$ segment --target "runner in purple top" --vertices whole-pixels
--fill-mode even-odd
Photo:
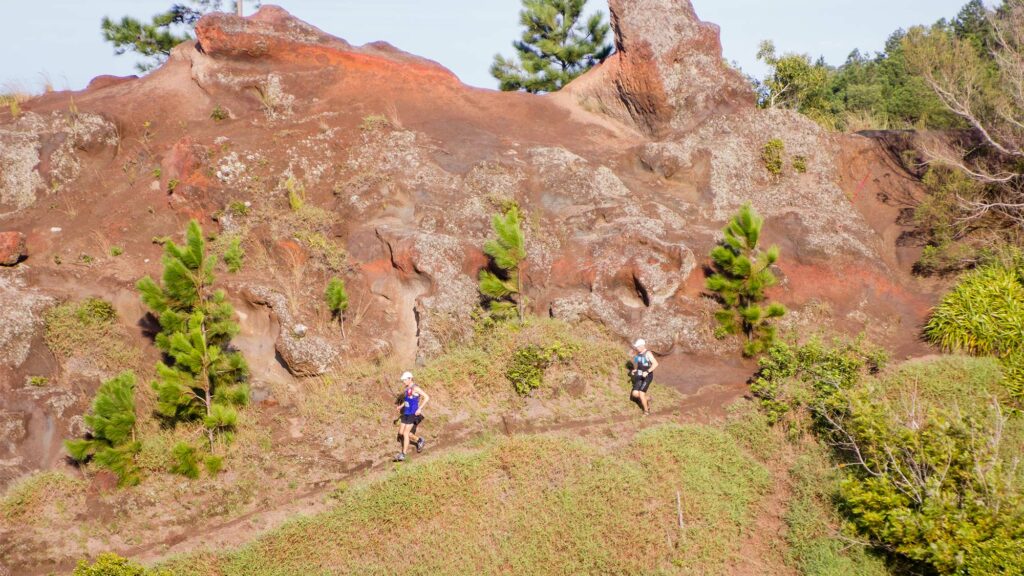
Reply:
[[[398,433],[401,438],[402,448],[393,460],[397,462],[404,461],[411,440],[415,445],[417,452],[421,452],[425,445],[425,439],[415,433],[417,425],[423,420],[422,411],[429,401],[429,397],[413,380],[412,372],[404,372],[401,379],[405,387],[401,403],[398,408],[400,412],[400,424]]]

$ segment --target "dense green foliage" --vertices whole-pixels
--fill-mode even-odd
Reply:
[[[134,394],[136,381],[133,373],[125,372],[103,383],[97,391],[91,411],[83,417],[89,432],[88,438],[66,441],[65,445],[72,458],[80,462],[84,462],[91,459],[99,466],[115,473],[118,477],[120,485],[133,485],[139,483],[140,475],[133,461],[141,446],[134,436],[134,429],[136,420]]]
[[[222,258],[228,271],[232,273],[236,273],[240,271],[243,265],[244,251],[241,245],[241,239],[238,237],[232,237],[229,241],[228,246],[223,254]]]
[[[727,335],[742,334],[746,339],[743,348],[744,355],[753,356],[761,352],[771,345],[775,337],[775,330],[770,321],[785,314],[785,308],[779,303],[760,304],[766,299],[765,290],[776,284],[777,280],[770,268],[778,259],[779,251],[775,245],[764,251],[757,247],[764,220],[746,203],[724,229],[722,242],[711,251],[711,257],[714,263],[715,273],[707,279],[707,288],[717,296],[724,308],[714,314],[719,325],[715,335],[721,339]]]
[[[761,158],[766,169],[773,178],[779,178],[783,171],[785,146],[783,140],[774,137],[763,145],[761,151]]]
[[[71,576],[171,576],[171,572],[166,570],[150,570],[136,563],[112,553],[103,553],[98,556],[95,562],[91,564],[85,560],[79,561]]]
[[[555,342],[546,346],[531,344],[520,347],[515,350],[506,369],[506,377],[513,385],[517,393],[524,395],[528,394],[533,390],[541,387],[546,369],[553,363],[569,359],[574,351],[574,346],[565,344],[561,342]]]
[[[329,309],[336,318],[342,320],[345,312],[348,308],[349,302],[346,287],[343,280],[335,277],[330,280],[325,292],[325,300]]]
[[[230,347],[231,338],[238,333],[239,327],[233,319],[235,312],[222,291],[212,289],[215,258],[208,257],[204,239],[198,223],[194,220],[187,226],[185,246],[179,246],[172,241],[165,243],[163,287],[147,276],[137,283],[143,302],[158,319],[161,329],[156,338],[156,346],[166,354],[166,359],[157,364],[157,377],[152,385],[157,394],[157,413],[169,422],[201,421],[206,430],[211,451],[216,433],[230,432],[235,426],[237,415],[234,407],[247,403],[249,393],[245,382],[248,376],[248,368],[242,355]]]
[[[831,447],[843,475],[836,501],[853,531],[877,546],[896,555],[897,559],[945,574],[1003,574],[1024,571],[1024,557],[1017,553],[1024,544],[1024,529],[1019,521],[1024,517],[1024,476],[1014,464],[1024,446],[1024,423],[1001,383],[1000,369],[991,360],[954,357],[908,363],[886,375],[870,378],[868,368],[878,364],[858,345],[830,349],[813,342],[800,348],[777,344],[761,360],[762,369],[752,387],[774,420],[785,418],[798,425],[805,414],[807,425]]]
[[[222,0],[189,0],[190,5],[175,3],[166,11],[155,15],[148,23],[127,15],[117,21],[105,16],[101,23],[101,29],[104,39],[112,44],[117,55],[133,52],[145,58],[135,65],[140,72],[145,72],[162,64],[176,45],[192,38],[189,32],[204,14],[221,10]]]
[[[1000,263],[991,263],[965,274],[933,311],[925,327],[925,337],[946,350],[996,356],[1004,365],[1006,385],[1015,396],[1024,398],[1024,264],[1008,265]]]
[[[495,237],[484,244],[484,252],[491,258],[494,270],[484,269],[479,273],[479,291],[488,300],[491,313],[499,317],[508,317],[514,310],[521,322],[525,314],[525,298],[522,293],[523,288],[521,267],[526,255],[524,235],[521,226],[518,206],[514,205],[508,207],[504,215],[495,215],[492,219],[492,227]]]
[[[506,91],[524,90],[532,93],[556,91],[587,70],[608,57],[613,47],[605,41],[610,30],[600,12],[592,14],[584,23],[580,19],[587,0],[522,0],[523,8],[520,12],[520,22],[524,29],[521,39],[512,43],[517,53],[512,59],[497,54],[489,72],[499,81],[500,89]]]
[[[814,61],[806,54],[777,54],[771,41],[763,43],[757,57],[768,65],[770,73],[763,79],[755,82],[760,106],[794,109],[809,116],[827,128],[842,130],[922,128],[946,128],[962,126],[960,120],[950,112],[920,75],[908,68],[905,55],[905,31],[897,30],[889,37],[882,52],[872,55],[854,50],[843,64],[837,67],[828,66],[823,60]],[[941,20],[934,26],[980,46],[984,45],[991,33],[982,1],[971,0],[952,21]]]

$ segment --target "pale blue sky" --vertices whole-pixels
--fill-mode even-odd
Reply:
[[[357,44],[383,39],[409,52],[436,60],[452,70],[467,84],[485,87],[496,86],[487,71],[495,52],[511,53],[510,41],[518,35],[517,16],[520,0],[278,0],[274,2],[323,30]],[[894,29],[954,16],[967,0],[692,0],[700,18],[721,25],[725,58],[739,62],[745,71],[759,75],[764,71],[754,58],[760,39],[773,39],[781,51],[797,51],[824,56],[829,63],[840,64],[851,50],[877,51]],[[102,74],[132,74],[135,60],[132,55],[114,56],[111,47],[103,41],[98,28],[103,15],[148,17],[168,7],[174,0],[0,0],[3,16],[0,20],[0,90],[15,88],[38,92],[46,76],[56,88],[82,88],[92,77]],[[607,5],[601,0],[590,0],[590,8],[607,12]]]

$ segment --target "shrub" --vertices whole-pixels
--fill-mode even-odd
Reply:
[[[230,118],[230,113],[226,109],[219,105],[216,105],[212,111],[209,117],[215,121],[221,121]]]
[[[386,116],[377,114],[369,115],[364,117],[360,126],[360,129],[365,132],[373,132],[390,127],[391,123]]]
[[[84,421],[90,432],[88,438],[84,439],[66,441],[65,446],[72,458],[80,462],[84,462],[91,459],[99,466],[115,473],[118,477],[120,485],[136,485],[140,480],[138,470],[134,463],[134,458],[141,446],[135,439],[134,429],[136,420],[134,396],[135,388],[135,375],[130,372],[124,372],[115,378],[104,382],[97,391],[90,413],[84,417]]]
[[[757,247],[763,221],[749,204],[745,204],[724,229],[722,242],[712,250],[711,257],[715,266],[715,273],[707,279],[707,288],[716,294],[724,308],[714,315],[719,324],[716,336],[722,338],[728,335],[742,334],[746,339],[743,349],[744,356],[756,355],[771,345],[775,336],[775,330],[769,321],[785,314],[785,309],[781,304],[771,303],[764,307],[759,304],[765,300],[765,290],[778,282],[769,267],[778,259],[779,249],[774,245],[764,252]]]
[[[1017,397],[1024,397],[1024,276],[1024,267],[993,263],[967,273],[933,310],[925,326],[924,333],[927,339],[947,350],[982,355],[992,355],[1002,360],[1006,369],[1006,385]]]
[[[305,205],[305,189],[303,183],[293,176],[289,176],[284,183],[284,188],[288,195],[289,206],[293,212],[298,212],[302,210]]]
[[[103,371],[112,374],[134,367],[140,356],[138,349],[125,343],[123,330],[117,320],[117,312],[111,303],[99,298],[88,298],[82,301],[62,303],[44,313],[45,339],[48,346],[56,355],[65,358],[75,357],[84,359]]]
[[[784,142],[780,139],[774,138],[764,144],[761,151],[761,159],[766,169],[773,179],[777,179],[782,175],[783,169]]]
[[[754,383],[759,397],[770,399],[768,410],[804,406],[814,431],[831,447],[842,471],[837,500],[852,529],[870,542],[901,557],[937,573],[990,574],[1017,573],[1024,569],[1024,557],[1006,552],[1024,546],[1024,534],[1019,521],[1024,512],[1020,477],[1014,463],[1024,446],[1024,421],[1012,411],[992,360],[957,357],[906,363],[893,373],[878,377],[865,376],[871,358],[856,348],[829,349],[816,345],[794,348],[777,345],[762,360],[762,369]]]
[[[123,254],[125,250],[121,247],[118,246],[114,246],[110,248],[110,255],[113,257],[117,257]]]
[[[807,169],[807,160],[805,156],[797,155],[792,158],[792,164],[794,171],[801,174],[806,173]]]
[[[559,341],[547,346],[532,344],[517,348],[514,352],[505,373],[506,377],[513,385],[517,393],[526,395],[543,384],[544,373],[552,363],[569,359],[574,351],[573,346],[567,346]]]
[[[99,555],[93,565],[85,560],[81,560],[73,571],[72,576],[171,576],[171,572],[167,570],[150,570],[138,564],[116,554],[108,552]]]
[[[959,222],[964,213],[960,201],[979,199],[983,194],[985,188],[960,171],[940,166],[932,166],[923,176],[922,183],[927,193],[914,209],[913,220],[923,238],[927,243],[915,267],[916,272],[924,274],[956,272],[977,263],[982,251],[970,239],[972,229]],[[972,227],[978,231],[985,230],[994,231],[995,227],[983,225]],[[993,237],[985,238],[984,245],[992,244]]]
[[[236,216],[244,216],[248,215],[249,211],[249,206],[245,202],[236,200],[229,203],[228,207],[228,211]]]
[[[244,251],[241,246],[241,239],[235,235],[229,240],[229,244],[222,257],[224,263],[227,269],[231,273],[236,273],[240,271],[243,265]]]
[[[331,311],[333,317],[337,319],[341,325],[344,335],[344,316],[349,304],[347,292],[345,284],[343,280],[335,277],[330,280],[326,289],[324,297],[329,310]]]
[[[344,248],[321,232],[317,231],[300,231],[294,233],[294,238],[307,248],[321,268],[331,272],[340,272],[345,269],[348,259],[348,255]]]

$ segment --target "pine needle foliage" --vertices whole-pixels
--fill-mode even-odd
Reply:
[[[334,277],[329,281],[324,295],[328,308],[331,312],[333,317],[338,320],[342,328],[342,332],[344,337],[344,315],[348,308],[349,304],[349,300],[346,287],[344,282],[341,278]]]
[[[581,22],[582,12],[587,0],[522,0],[523,9],[519,12],[520,22],[524,29],[520,39],[512,43],[517,53],[511,59],[497,54],[489,72],[499,81],[500,89],[504,91],[522,90],[533,93],[557,91],[584,72],[608,57],[613,49],[606,41],[610,28],[603,20],[603,14],[598,12]]]
[[[237,273],[242,269],[244,257],[244,250],[241,246],[241,240],[237,237],[233,237],[230,241],[228,246],[222,258],[227,269],[230,273]]]
[[[749,204],[744,204],[723,230],[724,238],[710,253],[716,272],[707,279],[706,287],[716,295],[724,308],[714,315],[719,324],[715,337],[723,338],[729,335],[743,335],[746,340],[743,347],[743,354],[748,357],[757,355],[771,346],[775,338],[775,329],[770,320],[783,316],[787,310],[779,303],[762,304],[766,298],[765,290],[776,284],[777,280],[770,268],[779,258],[779,248],[773,245],[766,250],[760,250],[758,246],[763,220]]]
[[[97,391],[91,410],[83,419],[90,432],[87,438],[66,441],[65,446],[72,458],[80,462],[91,460],[99,466],[115,473],[121,486],[139,484],[140,474],[134,463],[134,457],[142,446],[134,439],[134,428],[136,421],[134,398],[136,380],[133,372],[127,371],[103,383]]]
[[[223,0],[189,0],[188,4],[181,2],[174,2],[169,9],[154,16],[148,22],[129,16],[125,16],[117,20],[105,16],[101,22],[101,32],[105,40],[113,45],[115,54],[120,56],[131,51],[145,58],[135,65],[140,72],[148,72],[166,61],[172,49],[177,45],[192,38],[190,31],[203,15],[222,9]]]
[[[162,287],[149,277],[142,279],[137,285],[144,303],[158,320],[162,330],[156,335],[156,345],[167,357],[156,366],[157,376],[151,385],[157,394],[156,412],[170,424],[197,420],[204,425],[212,451],[216,434],[226,434],[228,440],[237,420],[236,406],[247,404],[249,393],[247,385],[248,367],[242,355],[230,347],[230,342],[240,329],[234,319],[234,310],[222,291],[212,289],[216,259],[207,255],[205,241],[199,224],[194,220],[187,227],[185,245],[179,246],[171,240],[165,245],[163,283]]]
[[[503,215],[497,214],[492,217],[492,227],[495,237],[484,244],[484,251],[491,259],[496,270],[483,269],[479,275],[479,290],[488,302],[492,314],[498,317],[508,317],[515,313],[522,323],[525,312],[525,299],[522,293],[523,289],[521,271],[521,266],[526,257],[524,234],[521,227],[519,209],[514,203],[506,211]]]

